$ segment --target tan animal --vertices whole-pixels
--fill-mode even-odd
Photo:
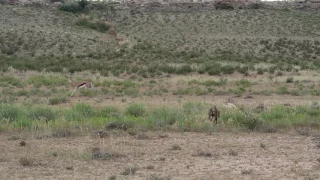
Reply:
[[[83,81],[80,83],[76,84],[72,84],[72,81],[71,76],[67,76],[69,77],[68,82],[74,87],[75,87],[73,92],[72,93],[70,97],[72,97],[74,93],[78,90],[78,91],[83,88],[86,90],[88,88],[93,88],[93,83],[90,81]]]
[[[209,120],[212,121],[213,121],[213,117],[214,119],[215,124],[217,124],[217,121],[220,116],[220,110],[219,112],[216,106],[214,106],[209,109],[208,117],[209,115]]]

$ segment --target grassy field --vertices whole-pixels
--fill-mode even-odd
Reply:
[[[320,15],[318,11],[304,11],[292,9],[246,9],[179,12],[145,11],[141,9],[125,9],[109,4],[88,5],[84,10],[76,3],[67,3],[56,7],[35,5],[27,6],[14,6],[0,5],[0,151],[0,179],[195,179],[320,179],[319,133],[320,123],[320,72]],[[208,120],[208,109],[215,104],[221,112],[217,125]],[[76,84],[85,81],[91,81],[95,87],[86,90],[82,89],[71,96]]]

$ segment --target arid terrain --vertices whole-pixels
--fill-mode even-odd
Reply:
[[[0,0],[0,179],[46,179],[171,180],[288,179],[315,180],[320,178],[320,14],[318,1],[272,2],[223,0],[215,1],[129,1],[117,2],[101,1],[93,2],[84,0],[59,2],[53,1],[28,1]],[[207,113],[214,105],[217,109],[214,114]],[[217,118],[217,125],[209,121],[211,117]]]
[[[320,147],[319,136],[303,136],[296,133],[248,133],[224,132],[208,134],[202,133],[145,132],[132,136],[124,132],[113,131],[103,139],[91,134],[80,136],[73,136],[61,138],[42,136],[38,134],[8,134],[4,133],[0,135],[0,179],[116,179],[204,179],[208,180],[219,179],[320,179],[320,161],[319,157]],[[20,141],[25,141],[26,145],[22,146]]]

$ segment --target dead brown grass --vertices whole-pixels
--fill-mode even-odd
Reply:
[[[148,133],[150,138],[142,141],[130,135],[117,136],[116,134],[110,134],[110,138],[104,139],[94,136],[77,136],[66,138],[51,138],[35,139],[31,133],[25,135],[29,145],[21,149],[16,141],[7,140],[12,134],[4,133],[0,135],[0,160],[0,179],[103,179],[116,177],[118,179],[162,179],[209,179],[213,178],[222,179],[300,179],[311,178],[316,179],[320,178],[320,166],[318,161],[320,149],[316,147],[316,142],[312,136],[301,136],[297,134],[281,134],[275,133],[271,134],[255,133],[215,133],[210,135],[202,133],[167,133],[167,138],[160,138],[158,132]],[[115,158],[92,158],[92,153],[101,154],[116,152],[119,156]],[[200,151],[212,153],[212,156],[193,155]],[[172,147],[175,143],[184,148],[178,151],[172,151]],[[230,148],[239,154],[235,156],[230,155]],[[268,144],[268,148],[260,148],[261,142]]]

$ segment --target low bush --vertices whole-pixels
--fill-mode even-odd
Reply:
[[[89,28],[99,32],[104,33],[108,31],[111,27],[110,25],[106,23],[101,21],[93,22],[92,22],[85,18],[80,18],[82,19],[79,19],[76,23],[77,26],[81,26]]]
[[[177,74],[187,74],[193,71],[192,67],[189,65],[184,65],[182,66],[177,68],[176,71]]]
[[[28,115],[29,119],[36,120],[41,120],[50,121],[55,119],[56,117],[56,113],[49,108],[40,107],[36,107],[28,111]]]
[[[58,10],[63,11],[69,12],[72,13],[79,13],[84,12],[84,7],[83,9],[80,5],[79,7],[79,4],[75,2],[71,2],[69,3],[64,3],[58,6]]]
[[[0,120],[5,120],[10,122],[18,120],[19,116],[23,113],[21,109],[13,105],[9,104],[0,104]]]
[[[0,87],[2,86],[6,87],[4,86],[11,85],[17,87],[21,87],[21,81],[18,79],[14,77],[6,76],[0,76]]]
[[[59,97],[53,97],[49,99],[49,105],[56,105],[66,103],[68,100],[68,98],[63,96]]]
[[[152,128],[152,129],[156,129],[170,126],[177,122],[178,121],[182,121],[184,118],[183,114],[179,111],[177,109],[167,108],[158,108],[156,109],[150,113],[150,114],[147,118],[147,120]]]
[[[29,83],[33,83],[34,85],[38,87],[43,85],[45,86],[49,86],[53,85],[58,86],[65,85],[67,82],[67,78],[62,76],[48,75],[50,76],[39,75],[31,77],[28,81]]]
[[[130,105],[126,108],[125,113],[126,114],[131,116],[140,117],[138,116],[143,116],[147,113],[146,112],[145,108],[143,104],[142,104],[135,103]]]
[[[223,74],[231,74],[235,72],[235,67],[231,65],[224,65],[226,66],[222,66],[221,70]]]
[[[120,115],[120,111],[117,107],[110,105],[100,108],[99,112],[97,113],[102,117],[111,117]]]

